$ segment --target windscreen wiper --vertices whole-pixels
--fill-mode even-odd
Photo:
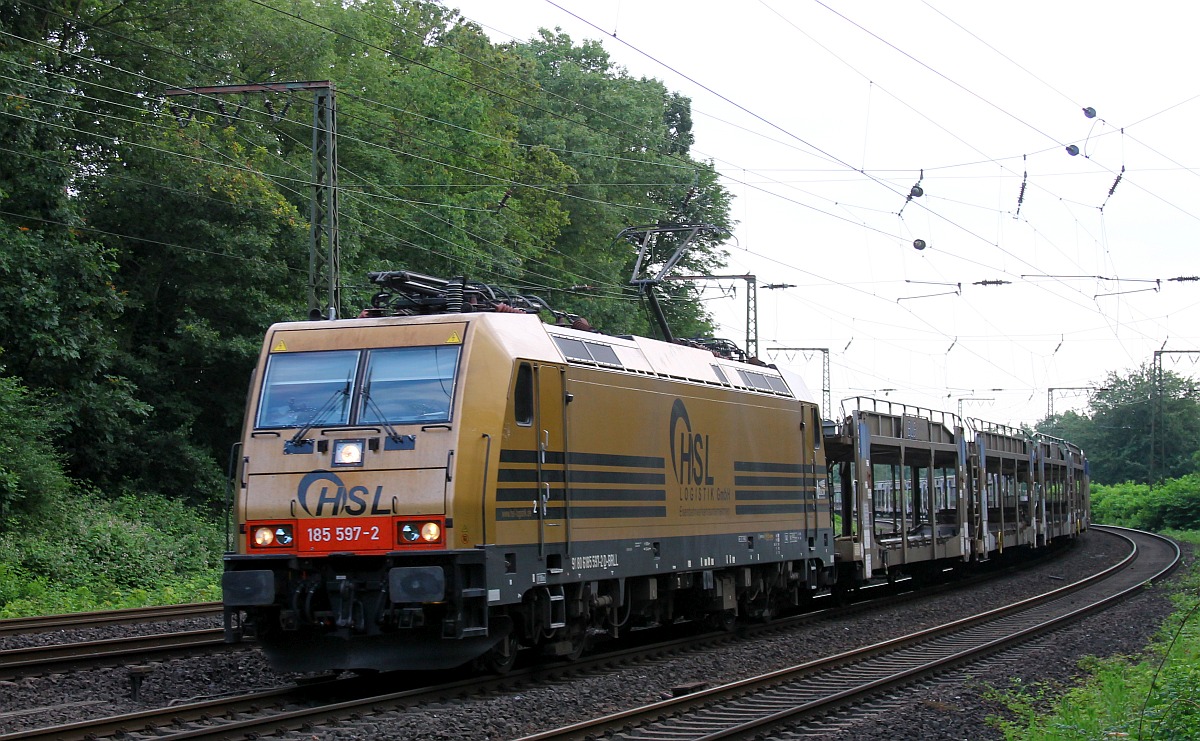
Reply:
[[[336,402],[341,398],[349,397],[351,392],[351,380],[347,379],[344,387],[336,389],[330,397],[314,414],[304,426],[299,429],[296,433],[285,445],[285,449],[289,448],[293,449],[314,441],[305,438],[308,432],[332,410]]]
[[[363,386],[362,392],[363,398],[377,416],[381,424],[384,428],[389,438],[396,443],[401,443],[404,439],[392,425],[387,421],[386,417],[381,409],[371,396],[370,391],[371,380],[368,378]]]

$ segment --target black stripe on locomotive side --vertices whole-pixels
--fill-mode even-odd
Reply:
[[[594,471],[571,469],[569,473],[569,482],[573,484],[624,484],[665,485],[665,475],[660,473],[644,473],[620,471]],[[537,469],[500,468],[497,474],[497,481],[501,483],[527,483],[539,481]],[[542,468],[542,482],[562,483],[564,473],[563,469]]]
[[[665,485],[665,474],[659,473],[642,473],[618,471],[601,471],[570,469],[569,474],[569,483],[614,483],[637,484]]]
[[[497,482],[502,483],[535,483],[539,481],[537,469],[528,469],[506,468],[501,467],[497,473]],[[556,469],[552,468],[543,468],[541,472],[543,481],[555,483],[562,483],[564,471],[560,468]]]
[[[666,460],[661,457],[605,454],[582,452],[570,452],[565,460],[569,465],[664,469]],[[500,463],[533,464],[538,463],[538,451],[521,449],[500,449]],[[547,451],[544,464],[563,465],[563,456],[560,451]]]
[[[666,490],[658,489],[595,489],[573,488],[571,492],[571,501],[666,501]]]
[[[571,489],[572,502],[601,501],[640,501],[657,502],[666,500],[666,491],[659,489]],[[496,489],[496,502],[521,502],[530,501],[538,495],[538,489],[534,487]],[[562,501],[563,493],[561,488],[553,488],[551,492],[551,501]]]
[[[539,451],[535,450],[521,449],[501,449],[500,454],[500,463],[506,463],[529,464],[536,464],[539,459]],[[544,463],[548,465],[562,465],[563,461],[563,455],[561,451],[545,451]]]
[[[800,464],[769,462],[734,461],[734,472],[780,473],[816,473],[816,466],[812,464]]]
[[[734,476],[734,486],[786,487],[792,488],[801,487],[815,487],[815,479],[807,477],[796,477],[746,476]]]
[[[798,501],[815,499],[815,489],[810,489],[764,490],[735,490],[735,500],[742,501],[758,501],[791,500]]]
[[[573,465],[663,469],[665,465],[665,459],[661,457],[621,455],[579,452],[570,452],[568,456],[568,463]]]

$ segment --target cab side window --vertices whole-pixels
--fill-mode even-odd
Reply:
[[[527,363],[521,363],[518,368],[517,377],[514,392],[514,407],[516,423],[521,426],[531,426],[533,422],[534,407],[533,398],[533,375],[531,366]]]

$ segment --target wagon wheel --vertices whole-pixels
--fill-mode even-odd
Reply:
[[[586,630],[582,630],[570,637],[571,647],[567,653],[562,657],[569,662],[575,662],[581,657],[587,647],[588,643],[587,634]]]
[[[519,653],[517,639],[511,632],[505,636],[485,654],[479,659],[482,671],[503,675],[508,673],[515,664]]]
[[[726,610],[709,613],[708,618],[709,623],[716,629],[726,632],[732,632],[736,626],[737,622],[737,614],[736,610],[728,609]]]

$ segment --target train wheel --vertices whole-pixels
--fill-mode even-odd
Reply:
[[[515,665],[518,654],[518,645],[515,637],[511,633],[502,639],[480,659],[481,668],[486,672],[503,675],[508,673]]]
[[[588,643],[586,631],[582,631],[570,637],[571,647],[563,658],[570,662],[575,662],[582,656],[586,649]]]
[[[725,632],[732,632],[736,626],[737,622],[737,614],[735,610],[730,609],[719,612],[711,613],[709,617],[714,627]]]

